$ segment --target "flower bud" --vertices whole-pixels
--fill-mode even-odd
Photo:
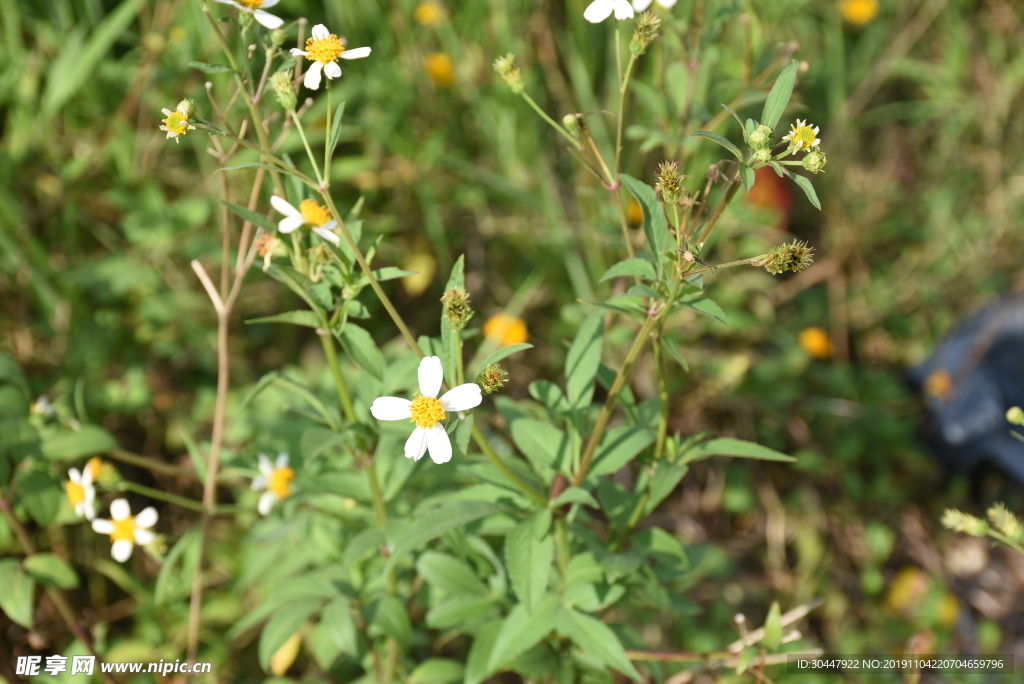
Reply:
[[[477,383],[481,388],[483,394],[488,395],[498,391],[506,384],[508,375],[506,371],[499,364],[490,364],[480,373],[477,379]]]
[[[988,531],[988,525],[985,521],[962,512],[956,509],[947,509],[943,515],[942,520],[942,524],[949,529],[978,537],[982,537],[986,535]]]
[[[518,67],[515,66],[515,55],[509,52],[506,56],[497,58],[493,65],[494,69],[505,81],[515,94],[521,94],[524,89],[521,73]]]
[[[802,271],[813,263],[813,248],[808,246],[806,242],[794,240],[794,242],[777,246],[771,249],[763,264],[767,271],[774,275],[789,271],[794,272]]]
[[[282,45],[288,37],[287,32],[282,29],[275,29],[270,32],[270,35],[272,46],[276,48]]]
[[[756,150],[764,148],[769,148],[773,131],[770,127],[763,125],[759,125],[748,135],[748,144],[751,149]]]
[[[631,55],[635,57],[642,55],[657,36],[661,21],[659,17],[653,12],[648,11],[643,13],[637,18],[632,37],[629,46]]]
[[[813,150],[804,157],[802,164],[804,168],[814,173],[821,173],[827,161],[825,154],[817,150]]]
[[[579,119],[577,114],[567,114],[563,116],[562,121],[563,126],[570,131],[574,131],[578,127]]]
[[[679,173],[678,167],[678,163],[674,161],[666,161],[659,164],[656,176],[656,182],[655,189],[660,195],[663,201],[667,204],[677,204],[682,198],[685,191],[682,185],[682,180],[683,176]]]
[[[1018,406],[1014,406],[1007,410],[1006,415],[1007,421],[1015,425],[1024,425],[1024,409]]]
[[[753,155],[756,161],[763,163],[768,163],[772,158],[772,153],[770,148],[764,147],[755,150]]]
[[[1024,540],[1024,527],[1019,519],[1006,508],[1004,504],[998,503],[988,509],[987,516],[993,526],[1002,534],[1015,541],[1019,541]]]
[[[182,114],[187,118],[192,118],[195,113],[195,109],[194,102],[190,99],[187,98],[180,101],[176,106],[176,110]]]
[[[443,315],[453,330],[460,331],[464,328],[473,315],[473,312],[469,304],[470,295],[465,289],[450,289],[441,299],[443,306]]]
[[[297,103],[297,97],[293,84],[292,71],[289,69],[276,72],[269,80],[280,105],[287,111],[294,111]]]

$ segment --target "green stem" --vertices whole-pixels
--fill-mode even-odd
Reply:
[[[989,529],[989,535],[1020,553],[1024,555],[1024,546],[1008,537],[994,530]]]
[[[461,335],[461,331],[456,330],[452,330],[453,342],[455,346],[456,366],[455,370],[456,374],[456,385],[461,385],[465,383],[464,376],[463,343]]]
[[[326,83],[327,103],[326,130],[326,135],[324,149],[324,157],[323,176],[325,188],[329,186],[330,172],[330,144],[332,133],[332,100],[331,79],[325,79]]]
[[[312,165],[319,185],[322,189],[324,186],[324,179],[312,151],[300,120],[294,112],[290,112],[293,121],[303,143],[305,149]]]
[[[531,487],[520,479],[498,456],[494,451],[479,428],[474,422],[472,434],[474,440],[478,446],[485,455],[498,470],[516,486],[537,503],[546,506],[548,501],[546,497],[536,491]]]
[[[322,345],[336,386],[340,402],[347,421],[352,425],[358,422],[349,390],[341,370],[330,327],[326,327],[321,338]],[[327,321],[321,321],[321,325],[328,326]]]
[[[769,255],[765,254],[757,257],[742,259],[713,266],[705,267],[687,271],[681,275],[688,277],[706,272],[739,266],[748,265],[755,266]]]
[[[616,141],[615,160],[615,167],[616,179],[620,168],[620,162],[622,146],[622,138],[624,123],[624,106],[625,98],[632,70],[636,60],[636,56],[631,55],[621,82],[619,90],[619,102]]]
[[[567,523],[563,517],[556,520],[555,539],[557,547],[557,560],[560,572],[564,578],[571,556],[571,552],[568,537]]]
[[[149,497],[155,499],[160,500],[199,512],[203,512],[204,509],[201,503],[186,498],[148,487],[129,481],[122,481],[119,486],[123,490],[132,491]]]
[[[530,96],[525,91],[520,94],[526,102],[533,108],[538,115],[561,135],[565,138],[575,147],[579,147],[579,141],[572,136],[564,127],[560,125],[548,116]]]
[[[658,382],[659,398],[661,403],[657,435],[654,456],[655,461],[662,458],[667,437],[669,412],[668,370],[666,366],[662,346],[663,340],[659,329],[653,336],[653,348],[658,374]]]
[[[370,455],[366,471],[374,508],[379,524],[383,530],[386,528],[388,521],[388,516],[383,494],[380,488],[379,481],[376,471],[374,459]]]
[[[738,189],[741,185],[739,175],[732,179],[731,183],[722,199],[719,203],[703,228],[696,242],[699,245],[703,245],[708,239],[712,231],[717,224],[726,207],[732,200],[736,194]]]
[[[649,314],[637,334],[619,370],[598,416],[597,421],[589,439],[582,458],[580,467],[574,479],[573,485],[578,487],[582,485],[593,459],[600,439],[609,421],[617,399],[633,366],[637,361],[649,335],[660,317],[670,307],[664,307],[660,312]]]

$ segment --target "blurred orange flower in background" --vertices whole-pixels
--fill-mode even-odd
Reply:
[[[432,26],[440,23],[444,16],[443,11],[435,2],[421,2],[416,8],[414,12],[414,18],[417,23],[424,26]]]
[[[879,12],[879,5],[878,0],[841,0],[840,5],[840,11],[844,20],[855,26],[863,26],[869,23],[875,19]]]
[[[832,343],[828,334],[824,329],[817,327],[810,327],[801,331],[798,337],[798,342],[801,348],[814,357],[820,359],[828,359],[832,354],[833,349]]]
[[[501,346],[506,346],[523,343],[528,339],[528,333],[526,325],[522,319],[500,312],[490,317],[484,324],[483,331],[486,338],[499,342]]]
[[[439,86],[447,88],[451,87],[455,81],[455,72],[453,59],[448,55],[444,53],[429,53],[425,58],[425,67],[428,74],[432,81]]]

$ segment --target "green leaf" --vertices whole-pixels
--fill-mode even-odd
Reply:
[[[383,356],[370,335],[366,330],[349,321],[341,331],[338,338],[344,350],[355,363],[379,380],[383,379],[384,367],[384,361]]]
[[[65,589],[71,589],[77,587],[79,583],[79,578],[72,568],[62,559],[51,553],[38,553],[26,558],[23,563],[24,570],[41,583],[55,586]]]
[[[518,604],[511,610],[503,623],[494,643],[488,663],[488,670],[492,672],[538,643],[551,632],[555,625],[555,620],[559,613],[560,605],[558,595],[548,594],[542,598],[535,610],[531,612],[522,604]]]
[[[588,473],[588,479],[616,472],[644,449],[651,445],[655,439],[655,434],[648,429],[628,426],[617,426],[606,431],[601,437],[595,456]]]
[[[731,438],[719,438],[704,442],[687,451],[682,457],[683,463],[691,463],[715,456],[731,456],[762,460],[785,462],[796,462],[796,458],[786,455],[764,446],[752,442]]]
[[[785,170],[785,172],[804,192],[807,198],[816,209],[821,210],[821,205],[810,179],[804,176]]]
[[[799,65],[796,60],[792,60],[790,64],[782,71],[776,80],[766,100],[760,123],[774,130],[786,108],[790,100]]]
[[[670,247],[671,237],[664,212],[653,188],[641,181],[625,174],[620,174],[620,179],[633,194],[642,207],[644,216],[644,230],[650,249],[655,253]]]
[[[663,458],[657,462],[654,474],[651,479],[651,493],[646,508],[646,514],[650,514],[676,487],[688,471],[688,465],[681,460],[671,464],[667,459]]]
[[[749,135],[748,134],[743,121],[739,116],[732,108],[725,104],[720,103],[720,106],[729,112],[735,119],[739,124],[745,143]]]
[[[586,552],[572,557],[567,566],[565,573],[565,583],[568,588],[578,584],[602,582],[604,578],[604,571],[597,562],[593,554],[589,552]]]
[[[310,310],[296,310],[275,315],[246,320],[245,324],[283,323],[313,328],[319,328],[321,323],[316,313]]]
[[[464,666],[455,660],[439,658],[429,658],[414,669],[407,680],[409,684],[448,684],[462,680],[464,673]]]
[[[719,134],[709,131],[694,131],[691,135],[705,138],[713,141],[730,151],[742,164],[743,160],[742,152],[730,141]]]
[[[456,629],[465,630],[467,626],[489,617],[497,607],[492,598],[473,595],[467,596],[455,596],[431,608],[426,615],[426,626],[432,629]]]
[[[642,681],[642,677],[629,660],[617,636],[608,626],[595,618],[564,606],[558,614],[556,626],[557,631],[568,637],[585,652],[597,658],[609,666],[637,681]]]
[[[511,428],[512,439],[518,449],[534,464],[549,468],[559,468],[560,456],[563,464],[569,448],[568,438],[564,432],[550,423],[531,418],[523,418],[513,422]]]
[[[15,385],[22,390],[26,398],[33,396],[22,371],[16,362],[8,356],[0,353],[0,383],[7,382]]]
[[[478,684],[491,674],[488,664],[497,637],[503,625],[499,620],[487,624],[476,631],[474,640],[467,657],[463,684]]]
[[[269,219],[264,215],[242,206],[221,200],[221,203],[228,207],[235,214],[254,225],[261,228],[271,234],[275,234],[278,229],[278,224]]]
[[[50,474],[38,470],[34,470],[18,474],[16,491],[19,499],[33,519],[44,527],[49,526],[54,520],[58,512],[63,494],[60,485]]]
[[[63,430],[47,436],[42,440],[41,449],[45,457],[56,460],[74,460],[117,449],[119,445],[114,437],[100,427],[93,425],[84,425],[78,430]]]
[[[184,585],[184,578],[191,574],[185,572],[186,565],[182,564],[182,571],[178,573],[178,561],[186,554],[195,554],[198,550],[198,545],[200,538],[198,526],[186,531],[167,554],[164,559],[157,579],[154,588],[153,600],[156,605],[161,605],[169,599],[173,584]]]
[[[486,596],[490,593],[488,588],[477,578],[474,570],[464,563],[447,554],[429,551],[421,555],[416,564],[417,570],[431,586],[436,587],[453,596],[460,596],[470,594]]]
[[[628,525],[628,521],[632,512],[637,506],[636,497],[623,486],[611,479],[606,478],[599,481],[597,489],[597,496],[601,504],[601,510],[617,530],[624,531]]]
[[[416,523],[395,541],[393,550],[382,574],[387,575],[404,556],[413,550],[452,530],[500,511],[500,507],[493,503],[478,501],[457,501],[430,510],[419,517]]]
[[[685,371],[689,371],[688,363],[682,355],[677,344],[670,340],[663,338],[663,347],[668,350],[670,354],[682,367]]]
[[[33,596],[35,583],[25,572],[18,561],[14,559],[0,560],[0,587],[4,587],[0,594],[0,607],[10,620],[28,629],[33,629]]]
[[[464,265],[465,255],[460,255],[453,266],[449,279],[446,284],[445,288],[445,292],[452,289],[465,289],[464,274]]]
[[[764,636],[762,642],[765,648],[771,651],[777,650],[781,642],[782,635],[781,612],[779,603],[773,600],[764,627]]]
[[[269,670],[269,664],[272,657],[291,635],[295,633],[323,604],[323,599],[304,599],[282,605],[275,610],[261,631],[258,647],[258,657],[260,665],[265,671]]]
[[[724,312],[718,304],[712,300],[703,297],[688,301],[681,302],[688,307],[704,315],[714,319],[728,326],[728,321]]]
[[[744,163],[745,164],[740,164],[739,168],[741,179],[744,185],[745,191],[749,192],[750,189],[755,185],[756,175],[755,171]]]
[[[561,413],[569,410],[569,405],[561,389],[553,382],[546,380],[536,380],[529,385],[528,390],[532,397],[546,406],[552,411],[556,413]]]
[[[617,263],[608,269],[600,279],[600,283],[615,277],[626,276],[637,277],[652,280],[657,280],[657,275],[653,264],[645,259],[638,258],[624,260]]]
[[[604,317],[601,313],[595,311],[588,315],[580,327],[569,349],[565,367],[567,398],[571,406],[576,407],[589,406],[593,395],[595,380],[600,363],[602,349]]]
[[[462,344],[460,332],[453,329],[448,320],[444,315],[442,306],[442,311],[440,323],[441,337],[441,357],[445,380],[451,386],[455,386],[457,377],[456,370],[459,357],[458,349]],[[460,255],[453,266],[450,276],[445,287],[445,293],[454,290],[465,290],[464,275],[464,255]]]
[[[355,657],[359,656],[359,641],[356,627],[347,599],[341,598],[330,602],[322,611],[320,621],[313,631],[312,638],[313,655],[323,669],[328,670],[342,653]]]
[[[282,172],[294,176],[294,172],[288,168],[284,168],[280,166],[257,162],[247,162],[228,166],[217,169],[218,172],[226,172],[249,169],[262,169],[274,172]]]
[[[214,74],[232,72],[233,70],[230,66],[217,63],[211,64],[198,61],[189,61],[188,66],[201,71],[207,74]]]
[[[374,270],[374,277],[380,282],[401,278],[418,273],[415,271],[406,270],[395,267],[389,266],[380,269]]]
[[[409,648],[411,636],[411,624],[403,602],[394,596],[387,595],[382,597],[368,609],[372,615],[368,621],[371,628],[371,633],[379,629],[380,634],[393,638],[404,651]]]
[[[550,535],[538,540],[534,532],[534,520],[531,518],[519,524],[506,536],[504,552],[506,565],[514,592],[528,612],[534,610],[546,592],[554,554],[554,542]]]
[[[583,489],[578,487],[569,487],[560,494],[551,504],[552,509],[563,505],[573,503],[581,503],[596,509],[600,508],[599,504],[590,493]]]
[[[477,370],[477,376],[487,366],[498,362],[517,352],[532,348],[534,345],[527,343],[520,343],[503,347],[491,353],[481,364]]]
[[[343,117],[345,106],[345,102],[341,102],[338,106],[335,112],[332,122],[332,128],[327,149],[327,155],[328,159],[332,159],[335,150],[341,134]]]

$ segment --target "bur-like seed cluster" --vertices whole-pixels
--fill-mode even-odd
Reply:
[[[771,249],[763,264],[767,271],[774,275],[786,272],[798,272],[804,270],[813,263],[813,248],[803,241],[795,241],[777,246]]]
[[[629,46],[631,55],[636,56],[642,55],[657,36],[659,31],[661,20],[659,16],[651,11],[645,11],[637,18],[632,37]]]
[[[500,390],[506,383],[508,375],[507,371],[497,364],[490,364],[481,372],[477,379],[477,383],[481,388],[483,395],[490,395]]]
[[[443,306],[443,313],[444,317],[448,322],[452,329],[458,331],[462,330],[473,316],[473,312],[469,304],[470,295],[465,289],[451,289],[444,294],[441,299]]]
[[[682,179],[685,177],[679,173],[679,167],[677,162],[673,161],[666,161],[659,164],[656,176],[656,183],[655,188],[663,200],[667,204],[676,204],[681,200],[685,191],[682,185]]]
[[[965,513],[956,509],[947,509],[943,515],[942,520],[942,524],[949,529],[977,537],[984,537],[988,532],[989,528],[987,523],[983,520]]]
[[[763,125],[759,125],[748,135],[748,144],[752,150],[770,149],[771,145],[772,131],[770,127]]]
[[[291,69],[276,72],[269,80],[279,103],[286,111],[294,111],[297,104],[297,98],[295,90],[293,86],[293,78]]]
[[[1024,541],[1024,527],[1019,519],[1006,508],[1004,504],[998,503],[988,509],[987,516],[991,524],[998,532],[1015,541]]]
[[[493,65],[494,70],[498,73],[509,86],[514,93],[519,94],[523,92],[524,87],[520,70],[515,64],[515,55],[509,52],[507,55],[497,58]]]
[[[806,154],[802,162],[804,168],[813,173],[818,173],[822,172],[827,160],[825,154],[817,150],[814,150]]]

